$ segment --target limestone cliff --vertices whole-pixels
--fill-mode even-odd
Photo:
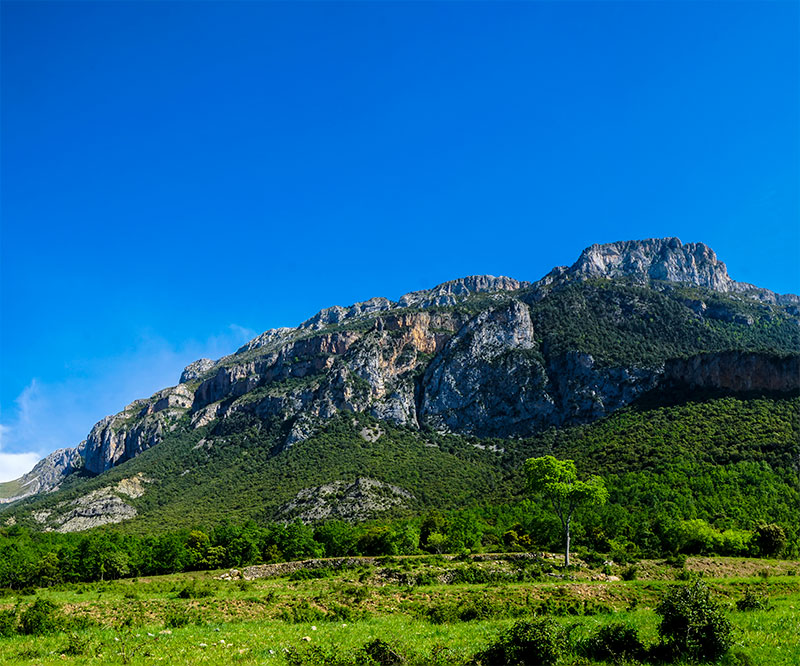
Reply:
[[[447,282],[428,290],[411,292],[394,301],[381,297],[344,307],[326,308],[296,327],[271,329],[220,360],[201,359],[184,368],[179,385],[132,403],[121,412],[97,422],[80,448],[56,452],[19,481],[27,494],[50,490],[78,466],[98,475],[160,443],[180,421],[195,429],[242,412],[285,425],[285,447],[307,438],[328,419],[341,412],[362,412],[397,424],[482,436],[523,437],[547,428],[594,421],[630,403],[647,391],[673,385],[734,391],[794,391],[798,389],[798,359],[731,349],[684,358],[663,358],[657,363],[598,362],[577,340],[573,348],[556,352],[544,345],[531,310],[563,287],[603,279],[674,292],[670,306],[702,321],[702,329],[712,337],[728,325],[766,334],[780,324],[784,338],[764,338],[766,348],[777,339],[786,347],[800,330],[800,300],[794,295],[780,295],[731,280],[724,265],[707,245],[668,238],[594,245],[586,249],[571,267],[558,267],[536,283],[522,282],[507,277],[475,276]],[[659,314],[631,300],[619,308],[620,317],[646,320]],[[573,312],[555,313],[569,327]],[[631,297],[620,291],[620,301]]]

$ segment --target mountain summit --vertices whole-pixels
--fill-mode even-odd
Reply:
[[[591,245],[571,267],[558,267],[532,284],[507,277],[471,276],[405,295],[396,301],[378,297],[346,307],[332,306],[296,326],[268,330],[220,360],[200,359],[185,368],[177,385],[130,404],[122,412],[99,421],[76,450],[56,451],[21,480],[0,486],[0,503],[50,491],[77,474],[106,476],[110,470],[151,450],[163,450],[188,460],[201,455],[210,459],[235,440],[247,448],[257,441],[267,459],[278,459],[299,443],[318,436],[344,415],[361,415],[371,421],[364,442],[391,425],[416,433],[435,432],[482,438],[525,438],[550,429],[592,423],[648,394],[679,385],[697,390],[790,392],[798,389],[800,334],[800,299],[733,281],[709,246],[667,238]],[[79,507],[65,506],[44,516],[42,524],[56,530],[88,523],[73,520],[75,510],[92,525],[96,501]],[[136,514],[130,499],[107,484],[99,501],[124,503],[121,520]],[[197,460],[180,474],[202,474]],[[141,478],[156,477],[143,462],[139,465]],[[369,481],[358,487],[383,488]],[[137,481],[136,492],[149,492]]]

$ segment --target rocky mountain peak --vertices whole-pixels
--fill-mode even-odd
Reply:
[[[496,277],[491,275],[476,275],[445,282],[430,289],[407,293],[400,298],[397,304],[398,307],[428,307],[453,305],[464,298],[476,293],[488,293],[502,291],[515,291],[530,285],[530,283],[503,276]]]
[[[201,376],[205,372],[213,367],[216,362],[210,359],[202,358],[191,363],[185,367],[180,377],[179,383],[182,384],[193,380]]]
[[[724,292],[731,291],[735,284],[728,274],[725,264],[718,260],[713,250],[703,243],[683,243],[677,238],[666,238],[616,242],[605,244],[594,244],[584,250],[578,259],[567,271],[570,276],[582,279],[598,277],[605,278],[617,278],[624,277],[647,281],[651,279],[685,283]]]

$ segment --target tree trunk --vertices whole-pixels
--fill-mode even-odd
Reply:
[[[565,539],[566,543],[565,552],[565,567],[570,567],[570,521],[568,520],[566,524],[565,531]]]

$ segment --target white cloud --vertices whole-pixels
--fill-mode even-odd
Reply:
[[[58,382],[44,382],[34,378],[18,396],[12,409],[3,414],[3,422],[0,426],[0,476],[5,477],[24,466],[34,458],[33,463],[58,448],[77,446],[88,434],[92,426],[104,416],[118,412],[135,399],[148,397],[158,390],[175,385],[184,366],[200,357],[216,359],[233,352],[245,342],[256,335],[255,331],[233,324],[225,331],[201,341],[193,340],[177,346],[159,336],[149,334],[140,336],[130,353],[110,358],[78,359],[69,362],[70,377]]]
[[[30,452],[26,453],[10,454],[0,452],[0,482],[10,481],[18,478],[32,469],[41,458],[39,454]]]

